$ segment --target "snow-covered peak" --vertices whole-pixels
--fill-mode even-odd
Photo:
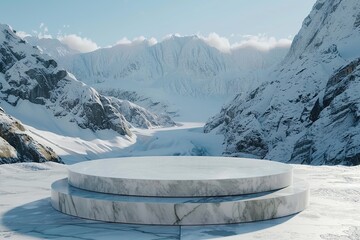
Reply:
[[[359,72],[360,44],[360,2],[356,0],[318,0],[294,40],[289,53],[276,70],[267,76],[267,81],[248,94],[244,95],[239,95],[217,115],[210,119],[206,126],[205,131],[216,129],[225,135],[226,154],[245,156],[249,155],[281,161],[289,161],[298,163],[319,164],[359,164],[358,157],[360,153],[359,144],[360,136],[359,125],[359,101],[358,94],[360,77]]]
[[[106,89],[113,88],[128,91],[134,91],[143,96],[154,98],[154,101],[168,101],[176,107],[179,97],[210,98],[226,99],[230,96],[247,91],[253,84],[258,82],[260,76],[285,56],[288,48],[277,48],[270,51],[263,51],[253,48],[236,49],[229,53],[225,53],[214,47],[209,46],[204,39],[197,36],[177,36],[173,35],[153,45],[144,42],[140,44],[119,44],[109,48],[99,49],[90,53],[72,55],[59,58],[59,62],[76,75],[79,80],[83,81],[97,89]],[[177,96],[174,100],[172,96]]]
[[[304,57],[304,54],[313,54],[338,51],[337,52],[343,59],[350,59],[360,55],[360,48],[358,43],[360,42],[360,15],[359,10],[360,6],[360,2],[356,0],[318,0],[314,6],[311,12],[305,19],[301,29],[294,39],[286,61],[291,60],[293,61],[300,57]]]

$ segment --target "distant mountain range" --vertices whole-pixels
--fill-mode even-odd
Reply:
[[[270,69],[282,60],[288,51],[288,46],[278,47],[268,50],[261,50],[250,46],[231,49],[231,52],[223,52],[209,45],[203,38],[196,36],[172,36],[160,42],[152,45],[148,40],[134,42],[127,44],[119,44],[112,47],[104,48],[88,53],[78,53],[70,49],[56,39],[39,39],[35,37],[26,37],[25,40],[32,44],[37,45],[41,50],[56,59],[58,63],[74,74],[76,78],[93,87],[105,95],[118,96],[120,91],[125,93],[120,95],[130,101],[135,100],[137,104],[159,114],[166,113],[186,121],[205,121],[208,116],[215,113],[220,106],[237,94],[246,92],[258,85]]]
[[[81,54],[71,50],[56,39],[40,39],[33,37],[24,38],[30,43],[39,46],[43,51],[56,59],[80,80],[90,85],[101,88],[116,87],[126,90],[140,91],[139,83],[142,88],[161,88],[168,92],[189,96],[221,96],[238,93],[246,90],[252,81],[258,82],[258,77],[262,71],[269,68],[282,60],[289,48],[285,47],[279,47],[266,51],[260,50],[253,47],[247,47],[234,49],[228,54],[208,45],[203,39],[196,36],[179,37],[173,36],[154,45],[150,45],[146,40],[141,42],[126,44],[119,44],[112,47],[99,49],[93,52]]]

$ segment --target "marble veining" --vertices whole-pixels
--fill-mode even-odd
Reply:
[[[91,191],[126,195],[145,196],[178,197],[226,196],[255,193],[269,191],[283,188],[292,184],[292,167],[288,165],[276,162],[261,160],[237,158],[217,157],[171,157],[141,157],[105,159],[85,162],[69,166],[69,183],[73,186]]]
[[[307,183],[296,179],[292,185],[279,190],[249,195],[209,198],[196,198],[192,199],[186,198],[134,197],[91,192],[75,188],[67,184],[67,179],[63,179],[55,182],[52,186],[52,204],[55,209],[67,214],[84,218],[113,222],[144,224],[175,225],[188,225],[221,224],[247,222],[270,219],[285,216],[299,212],[305,209],[308,204],[309,190]]]

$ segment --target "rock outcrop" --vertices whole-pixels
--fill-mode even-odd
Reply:
[[[52,149],[41,144],[33,139],[28,133],[26,129],[19,120],[16,119],[5,113],[3,109],[0,108],[0,164],[8,163],[21,162],[42,162],[51,161],[61,163],[63,162],[61,160]]]

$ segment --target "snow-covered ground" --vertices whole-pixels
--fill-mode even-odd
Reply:
[[[54,210],[50,205],[49,199],[50,193],[50,186],[53,181],[67,176],[66,166],[54,163],[39,164],[35,163],[20,163],[22,164],[0,165],[0,239],[108,239],[122,239],[131,240],[140,239],[144,240],[149,239],[260,239],[327,240],[360,240],[360,166],[355,167],[331,166],[308,166],[294,165],[296,177],[305,179],[310,183],[311,189],[310,206],[303,212],[292,216],[274,220],[251,223],[222,226],[164,227],[105,223],[77,218],[65,215]]]
[[[287,239],[356,240],[360,238],[360,167],[344,167],[340,166],[326,167],[303,166],[295,165],[295,176],[307,180],[311,186],[311,200],[309,208],[305,211],[296,215],[275,220],[253,223],[229,225],[225,226],[163,227],[106,223],[87,220],[65,215],[54,210],[49,204],[50,186],[53,181],[67,176],[66,165],[51,163],[40,164],[34,163],[0,165],[0,239],[135,239],[273,239]],[[129,139],[111,131],[103,130],[95,133],[89,130],[83,129],[53,118],[36,108],[31,111],[20,111],[7,107],[8,111],[20,118],[29,130],[29,134],[38,141],[51,147],[60,155],[67,164],[99,158],[153,155],[221,155],[223,148],[223,137],[214,133],[204,134],[202,129],[204,122],[180,122],[177,127],[146,129],[131,129],[137,135]],[[33,115],[30,119],[29,114]]]
[[[67,164],[71,164],[82,161],[103,158],[137,156],[152,156],[161,155],[165,156],[172,155],[201,155],[220,156],[222,152],[222,146],[223,136],[214,134],[206,134],[202,131],[204,123],[184,122],[179,124],[179,126],[166,128],[144,129],[139,129],[135,128],[131,130],[137,135],[130,139],[122,137],[110,130],[103,130],[95,133],[88,130],[78,130],[78,137],[68,134],[67,136],[53,132],[37,129],[31,126],[27,126],[32,137],[41,143],[52,148],[62,159]]]

